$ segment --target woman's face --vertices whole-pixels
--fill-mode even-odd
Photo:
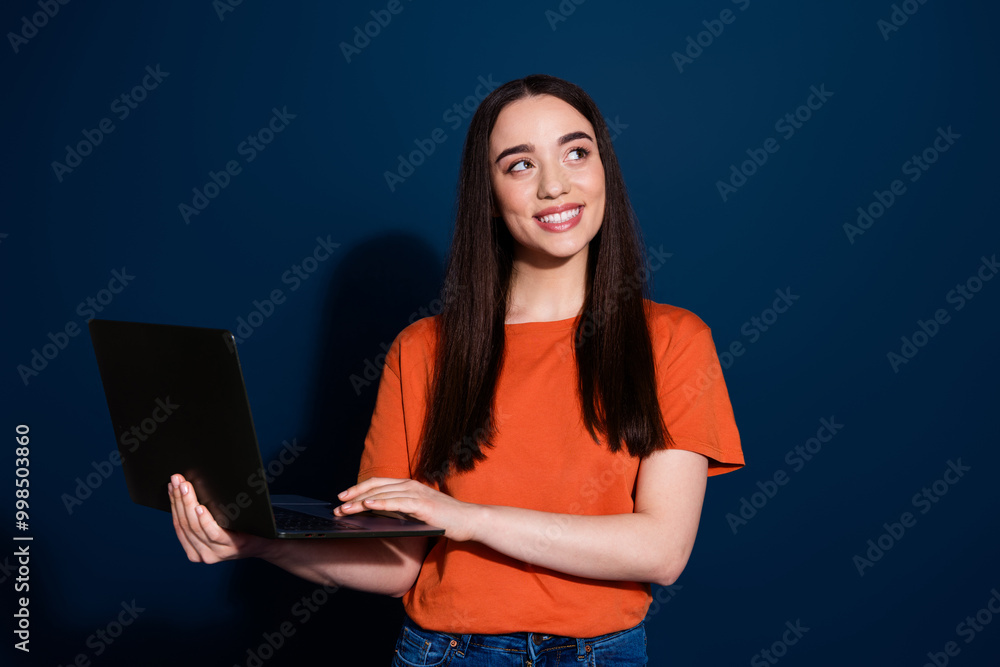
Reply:
[[[600,229],[605,209],[605,176],[592,125],[571,105],[554,96],[544,95],[520,99],[507,105],[499,114],[490,138],[491,177],[497,210],[492,214],[502,217],[515,241],[515,258],[542,266],[551,265],[553,259],[564,260],[586,252],[589,243]]]

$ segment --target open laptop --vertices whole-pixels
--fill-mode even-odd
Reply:
[[[193,486],[198,498],[222,527],[269,538],[339,538],[443,535],[445,531],[412,519],[367,513],[334,519],[331,503],[293,495],[270,495],[233,335],[227,330],[92,319],[89,328],[129,493],[135,503],[170,512],[171,508],[166,488],[172,474],[181,473]]]

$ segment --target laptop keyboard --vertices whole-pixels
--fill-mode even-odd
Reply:
[[[289,531],[312,530],[316,531],[333,530],[365,530],[358,526],[331,518],[320,517],[281,507],[273,507],[274,517],[279,531]]]

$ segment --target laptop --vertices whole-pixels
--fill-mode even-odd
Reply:
[[[400,514],[368,512],[334,519],[331,503],[296,495],[270,495],[233,334],[222,329],[91,319],[89,328],[129,493],[134,503],[169,512],[171,508],[166,488],[171,474],[180,473],[192,484],[200,503],[206,506],[221,527],[269,538],[294,539],[423,536],[444,535],[444,531]]]

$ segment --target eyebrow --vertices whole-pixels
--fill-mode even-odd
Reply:
[[[499,154],[495,161],[498,164],[504,158],[511,154],[534,151],[534,146],[531,144],[521,144],[505,149]],[[562,136],[558,140],[558,145],[563,145],[569,142],[581,139],[586,139],[592,142],[594,141],[592,137],[583,131],[575,131]]]

